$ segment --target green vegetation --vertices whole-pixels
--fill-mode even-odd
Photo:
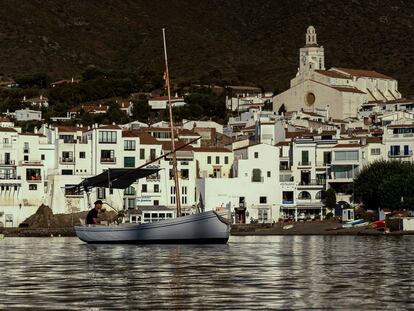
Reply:
[[[326,191],[326,201],[325,203],[327,208],[331,209],[335,209],[337,201],[336,198],[336,194],[334,190],[334,189],[331,188]]]
[[[363,168],[358,175],[354,182],[355,196],[356,200],[363,203],[366,209],[387,208],[391,210],[396,210],[414,208],[414,164],[394,161],[389,162],[385,161],[377,161]]]

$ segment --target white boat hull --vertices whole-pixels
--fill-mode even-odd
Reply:
[[[191,215],[149,223],[141,224],[123,224],[115,226],[105,226],[101,225],[85,226],[75,226],[76,235],[83,241],[89,243],[151,243],[155,244],[160,243],[185,243],[222,244],[227,243],[230,231],[230,226],[223,221],[216,213],[212,211]]]

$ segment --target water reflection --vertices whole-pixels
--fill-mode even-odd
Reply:
[[[313,309],[404,309],[413,307],[413,261],[414,237],[288,236],[270,237],[232,237],[228,245],[203,246],[179,245],[152,245],[146,246],[124,245],[87,245],[74,238],[10,238],[0,241],[0,293],[0,309],[57,309],[74,310],[82,308],[87,310],[146,309],[251,309],[256,308]]]

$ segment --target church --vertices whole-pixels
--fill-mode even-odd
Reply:
[[[343,119],[356,117],[361,107],[364,103],[398,101],[402,97],[398,90],[398,83],[395,79],[375,71],[334,67],[326,71],[324,63],[325,59],[323,46],[318,45],[316,32],[314,26],[309,26],[306,35],[306,47],[300,48],[299,65],[298,71],[295,77],[291,80],[289,89],[273,97],[273,110],[277,112],[280,111],[304,111],[318,113],[339,119]]]

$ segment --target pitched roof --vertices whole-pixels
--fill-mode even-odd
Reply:
[[[143,131],[139,130],[126,130],[122,131],[122,137],[138,137],[140,140],[140,144],[147,145],[161,145],[162,143],[158,141],[152,136],[149,134]]]
[[[337,144],[337,145],[333,147],[335,148],[356,148],[361,147],[361,144]]]
[[[381,143],[382,141],[382,137],[367,137],[366,140],[367,143]]]
[[[315,72],[329,77],[336,78],[349,79],[350,77],[351,76],[342,73],[330,70],[315,70]]]
[[[346,92],[357,93],[366,94],[366,93],[354,87],[343,87],[335,86],[331,86],[331,88],[333,88],[337,90],[342,92]]]
[[[356,69],[346,68],[335,67],[330,70],[336,70],[344,72],[349,74],[353,76],[360,77],[378,78],[387,79],[395,79],[375,71],[371,70]]]
[[[105,125],[98,128],[99,129],[110,129],[119,130],[122,128],[117,125]]]
[[[17,132],[15,129],[8,127],[0,127],[0,132]]]
[[[224,147],[199,147],[197,148],[193,148],[194,152],[223,152],[230,153],[232,152],[228,149]]]
[[[68,126],[58,126],[57,129],[58,127],[58,132],[71,132],[84,131],[88,130],[84,127]]]
[[[290,142],[286,141],[281,141],[276,144],[274,145],[277,146],[289,146],[290,144]]]

